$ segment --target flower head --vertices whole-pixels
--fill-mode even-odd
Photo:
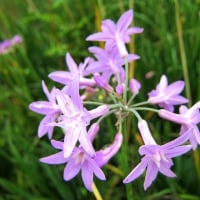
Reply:
[[[109,19],[103,21],[101,26],[102,32],[96,33],[93,34],[86,38],[86,40],[95,41],[105,41],[107,46],[111,49],[115,47],[117,47],[118,51],[119,51],[121,56],[123,57],[127,57],[128,53],[125,44],[126,43],[130,42],[130,35],[139,33],[143,32],[143,29],[142,28],[134,27],[129,28],[130,23],[131,24],[133,17],[133,11],[131,10],[129,10],[124,13],[123,13],[119,19],[116,24],[111,20]]]
[[[69,71],[56,71],[49,74],[49,78],[50,78],[55,81],[65,85],[66,87],[69,91],[74,82],[74,80],[78,75],[78,80],[80,88],[86,87],[87,86],[91,86],[95,85],[95,81],[92,79],[85,77],[85,71],[88,64],[90,63],[91,59],[89,57],[84,60],[84,63],[80,63],[78,66],[68,52],[66,55],[66,62],[69,69]]]
[[[150,104],[157,104],[161,107],[167,109],[165,110],[173,111],[174,109],[174,105],[178,105],[189,102],[187,101],[189,100],[180,95],[180,94],[184,88],[184,81],[177,81],[169,85],[168,84],[167,77],[164,75],[163,75],[160,80],[160,81],[155,90],[153,90],[147,95],[149,95],[149,99],[148,100]]]
[[[173,164],[172,158],[179,156],[186,153],[187,152],[191,149],[191,145],[183,145],[188,139],[189,137],[187,132],[179,137],[163,145],[159,145],[155,143],[155,141],[150,139],[146,140],[148,144],[142,145],[139,149],[139,154],[143,157],[141,161],[129,174],[124,180],[123,182],[126,183],[133,181],[141,175],[145,170],[146,168],[146,175],[144,183],[144,189],[146,190],[152,183],[156,178],[158,173],[159,172],[168,177],[175,177],[176,175],[172,172],[170,168],[174,165]],[[146,137],[144,133],[147,133],[149,139],[150,135],[149,134],[150,132],[147,126],[146,126],[143,121],[140,127],[140,131],[142,135]]]
[[[141,87],[141,85],[139,81],[133,78],[132,78],[129,83],[129,87],[132,93],[134,94],[138,94]]]
[[[86,69],[85,72],[86,74],[97,73],[101,73],[104,78],[108,83],[111,77],[113,74],[118,81],[118,83],[123,83],[125,80],[125,72],[123,66],[125,63],[124,59],[119,55],[119,53],[116,48],[111,50],[109,48],[105,47],[105,49],[104,49],[97,47],[90,47],[89,50],[92,54],[93,53],[97,60],[90,63]],[[130,62],[134,60],[139,59],[139,56],[134,54],[129,54],[127,60],[128,58],[128,62]]]
[[[49,164],[62,164],[66,163],[64,170],[63,176],[65,181],[68,181],[72,179],[81,171],[81,174],[83,182],[87,190],[92,191],[93,174],[101,180],[105,180],[106,178],[101,168],[104,165],[116,154],[120,147],[122,142],[122,134],[118,133],[117,133],[114,140],[113,144],[112,144],[104,149],[97,151],[93,157],[87,154],[87,153],[81,145],[79,147],[75,147],[71,155],[67,159],[64,155],[64,153],[63,146],[64,146],[63,142],[52,140],[51,144],[52,142],[53,147],[60,150],[58,153],[40,159],[40,161]],[[88,132],[88,135],[92,142],[94,138],[98,131],[98,125],[96,124],[90,128]]]
[[[40,123],[38,130],[38,136],[41,137],[48,133],[48,137],[51,138],[53,133],[53,128],[50,124],[55,121],[61,112],[59,107],[56,101],[56,88],[53,88],[49,93],[49,91],[44,82],[43,80],[42,83],[43,90],[48,100],[49,101],[39,101],[33,102],[29,105],[29,109],[40,114],[45,115],[45,116]]]
[[[79,96],[74,102],[68,95],[63,92],[59,90],[57,90],[56,97],[57,102],[61,112],[56,122],[51,123],[52,126],[56,126],[61,127],[65,134],[64,141],[64,156],[68,158],[71,154],[78,140],[80,143],[84,148],[86,152],[90,155],[94,155],[94,150],[90,141],[87,134],[87,130],[86,128],[90,123],[91,120],[103,115],[107,114],[108,110],[108,106],[104,105],[102,105],[94,109],[89,111],[84,108],[81,102],[81,97]]]
[[[22,37],[18,35],[15,35],[13,38],[5,40],[4,41],[0,43],[0,54],[4,54],[8,52],[11,48],[13,46],[18,43],[21,43],[22,41]]]
[[[200,122],[200,102],[198,102],[195,104],[190,108],[189,109],[185,106],[180,106],[179,110],[180,114],[173,113],[163,109],[162,108],[159,112],[159,116],[163,118],[181,125],[181,131],[180,133],[182,134],[189,131],[190,133],[190,141],[193,147],[193,149],[196,149],[198,144],[200,144],[200,132],[198,126],[198,125]]]

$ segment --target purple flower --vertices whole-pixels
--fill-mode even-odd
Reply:
[[[184,97],[180,95],[180,94],[184,88],[184,81],[177,81],[169,85],[168,84],[167,78],[164,74],[161,78],[161,79],[155,90],[153,90],[147,95],[149,95],[148,102],[151,104],[157,104],[161,107],[167,109],[165,110],[173,111],[174,109],[174,105],[178,105],[183,104],[188,102],[188,100]]]
[[[54,122],[61,112],[58,105],[57,106],[56,97],[56,88],[53,88],[50,93],[48,90],[43,80],[42,83],[43,90],[48,100],[49,101],[38,101],[34,102],[29,105],[29,109],[35,112],[46,116],[41,120],[41,121],[39,125],[38,132],[38,137],[41,137],[48,133],[48,137],[51,138],[53,133],[53,126],[48,125],[53,122]]]
[[[141,85],[139,81],[133,78],[132,78],[129,83],[129,87],[132,93],[134,94],[138,94],[141,87]]]
[[[59,71],[53,72],[49,74],[49,78],[50,78],[55,81],[65,85],[69,91],[71,87],[71,85],[73,85],[74,80],[78,75],[78,81],[81,89],[82,88],[87,86],[91,86],[95,85],[95,81],[93,79],[87,78],[85,76],[85,69],[90,62],[91,59],[90,58],[86,58],[84,62],[85,63],[80,63],[78,66],[68,52],[66,55],[66,62],[69,69],[69,72],[63,71]]]
[[[173,164],[172,158],[179,156],[186,153],[187,152],[191,149],[191,145],[183,145],[188,139],[190,134],[186,133],[179,137],[163,145],[157,145],[153,139],[152,145],[150,139],[144,141],[148,141],[147,144],[143,145],[139,148],[139,154],[144,157],[142,158],[140,163],[134,168],[124,180],[123,183],[128,183],[135,180],[136,179],[141,175],[142,175],[146,168],[146,175],[144,183],[144,189],[146,190],[152,183],[156,178],[158,173],[159,172],[168,177],[174,177],[176,176],[173,171],[172,172],[170,168],[174,165]],[[147,132],[148,138],[150,132],[144,122],[144,120],[141,121],[142,125],[141,127],[140,127],[140,131],[142,135],[146,137],[145,135],[147,130]],[[141,128],[142,127],[144,127],[144,129]]]
[[[113,144],[109,146],[104,149],[97,151],[93,157],[87,154],[87,153],[82,146],[76,147],[74,149],[71,155],[67,159],[64,155],[64,153],[63,146],[64,146],[63,142],[52,140],[51,142],[54,148],[61,150],[61,151],[55,154],[40,159],[40,161],[49,164],[62,164],[66,163],[64,170],[63,176],[65,181],[68,181],[72,179],[81,171],[81,174],[83,182],[87,190],[92,191],[93,174],[101,180],[105,180],[106,178],[101,168],[104,165],[116,154],[120,147],[122,143],[122,134],[118,133],[117,133],[114,140]],[[92,126],[91,127],[88,132],[88,135],[92,142],[95,136],[98,131],[98,125],[96,124]]]
[[[103,115],[107,114],[109,110],[108,106],[104,105],[102,105],[94,109],[89,111],[84,108],[82,104],[82,102],[80,96],[75,101],[66,94],[59,90],[57,90],[56,95],[56,100],[60,109],[61,113],[57,119],[57,122],[54,122],[50,124],[53,126],[58,126],[62,128],[65,134],[64,141],[64,156],[68,158],[71,154],[78,140],[82,146],[89,155],[94,155],[94,150],[90,141],[88,137],[86,128],[90,123],[91,120]]]
[[[180,114],[173,113],[163,109],[162,108],[159,112],[159,116],[163,118],[181,125],[181,130],[180,134],[182,134],[189,131],[190,133],[190,141],[193,147],[193,149],[196,149],[198,144],[200,144],[200,132],[198,126],[198,125],[200,122],[200,102],[198,102],[195,104],[189,109],[185,106],[180,106],[179,110]]]
[[[122,84],[117,85],[115,89],[117,94],[120,96],[124,93],[125,83],[120,83]]]
[[[22,40],[21,36],[17,35],[16,34],[13,38],[6,40],[4,40],[4,41],[0,43],[0,54],[4,54],[8,52],[11,48],[13,46],[18,43],[21,43],[22,41]]]
[[[111,76],[114,75],[115,77],[118,81],[118,83],[123,83],[125,79],[125,72],[123,66],[125,63],[124,59],[120,56],[116,48],[111,50],[107,48],[103,49],[98,47],[90,47],[89,50],[92,54],[93,53],[97,60],[90,63],[86,69],[86,74],[97,73],[102,73],[102,75],[107,82],[109,82]],[[129,56],[128,54],[128,62],[130,62],[134,60],[139,58],[139,56],[134,54],[130,54]]]
[[[102,32],[96,33],[93,34],[86,38],[86,40],[93,41],[105,41],[107,46],[111,49],[117,47],[118,51],[119,51],[121,56],[123,57],[127,57],[128,53],[125,44],[126,43],[130,42],[130,35],[139,33],[143,32],[143,29],[142,28],[134,27],[128,28],[132,21],[133,17],[133,11],[131,10],[129,10],[124,13],[121,16],[116,24],[111,20],[109,19],[103,21],[101,26]]]
[[[108,92],[112,92],[113,90],[112,86],[108,84],[108,83],[103,76],[101,76],[97,74],[95,76],[94,74],[94,79],[96,83],[96,85],[100,87],[101,88],[102,88]]]

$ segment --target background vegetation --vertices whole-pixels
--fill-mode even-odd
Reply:
[[[117,20],[122,12],[130,8],[134,9],[134,24],[144,28],[144,34],[134,36],[130,46],[131,51],[140,55],[141,59],[132,66],[131,74],[141,81],[143,86],[140,98],[145,99],[148,93],[156,84],[162,74],[167,74],[170,82],[181,79],[190,81],[186,88],[185,95],[194,103],[200,99],[200,59],[199,55],[200,49],[200,0],[182,1],[170,0],[166,1],[162,0],[93,0],[89,1],[73,0],[7,0],[0,0],[0,41],[19,33],[23,38],[23,43],[17,46],[8,54],[0,55],[0,200],[34,200],[95,199],[94,195],[85,190],[79,176],[70,182],[64,182],[62,178],[62,171],[64,166],[50,166],[40,163],[38,159],[53,152],[45,137],[39,140],[36,135],[39,122],[42,117],[28,110],[29,103],[44,98],[41,87],[41,80],[45,80],[50,89],[54,83],[47,78],[48,74],[53,71],[66,69],[65,58],[66,52],[70,52],[78,63],[82,61],[84,57],[89,55],[87,48],[93,44],[85,41],[86,36],[99,30],[102,19],[107,18]],[[176,159],[174,169],[178,178],[170,179],[160,175],[148,191],[144,192],[143,187],[143,176],[127,187],[121,183],[126,174],[124,170],[123,161],[120,153],[103,169],[108,179],[106,182],[95,181],[103,199],[128,199],[127,195],[132,196],[137,200],[143,199],[152,200],[156,199],[191,200],[198,200],[200,195],[200,147],[197,151]],[[173,134],[177,131],[177,127],[171,127],[169,123],[163,123],[149,113],[145,116],[150,120],[152,129],[158,141],[163,142],[169,141]],[[138,161],[137,149],[139,141],[137,137],[135,125],[130,125],[129,158],[129,171]],[[99,147],[104,144],[104,140],[108,143],[112,141],[114,129],[111,121],[106,121],[103,139],[99,137],[95,146]],[[146,78],[149,71],[154,75],[150,78]]]

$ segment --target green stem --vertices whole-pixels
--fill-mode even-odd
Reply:
[[[128,66],[128,59],[127,58],[123,58],[125,59],[125,86],[123,95],[123,99],[125,103],[127,102],[127,98],[128,88],[128,79],[129,81],[128,73],[129,75],[128,71],[129,73]]]
[[[183,72],[186,88],[186,96],[189,100],[189,102],[188,104],[190,108],[192,104],[192,99],[191,92],[189,76],[187,64],[187,62],[185,50],[183,39],[183,36],[181,22],[179,14],[179,4],[178,0],[175,0],[175,5],[176,23],[178,36],[179,46],[181,58],[181,60]],[[194,152],[194,159],[196,170],[197,175],[200,182],[200,170],[199,172],[200,163],[199,165],[200,155],[197,150],[195,151]]]
[[[88,101],[84,101],[83,104],[86,105],[104,105],[105,103],[100,102]]]
[[[139,114],[136,110],[137,109],[129,109],[129,111],[133,113],[136,117],[138,120],[138,121],[143,119],[141,117]]]
[[[122,166],[122,171],[123,171],[125,176],[129,173],[131,169],[130,170],[129,159],[129,139],[128,135],[129,135],[127,132],[127,120],[124,120],[122,126],[123,136],[124,134],[123,144],[121,148],[121,152],[119,157],[119,161],[121,168]],[[134,200],[133,189],[130,187],[132,187],[131,184],[127,184],[125,185],[126,191],[126,199],[129,200]]]
[[[153,108],[145,107],[137,107],[133,109],[136,110],[141,110],[150,111],[158,113],[160,111],[158,110]]]
[[[137,94],[133,94],[129,100],[127,104],[129,106],[134,99],[136,95]]]
[[[143,105],[149,104],[149,102],[148,101],[144,101],[144,102],[137,103],[132,105],[131,107],[137,107]]]
[[[192,104],[192,101],[190,83],[188,70],[187,63],[186,55],[185,50],[183,39],[183,36],[181,23],[179,13],[179,5],[178,0],[175,0],[175,6],[176,22],[177,30],[179,46],[181,58],[181,60],[183,72],[186,88],[186,95],[189,100],[189,106],[193,105]]]

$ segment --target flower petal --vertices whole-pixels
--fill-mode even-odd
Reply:
[[[85,162],[82,167],[81,173],[84,184],[87,190],[92,191],[93,174],[93,170],[92,169],[88,163],[89,162]]]
[[[149,161],[148,159],[144,158],[143,158],[139,164],[133,169],[123,181],[123,183],[128,183],[135,180],[136,179],[143,173],[146,168]]]
[[[64,142],[63,148],[64,152],[64,157],[66,157],[66,158],[70,156],[77,142],[80,135],[81,131],[80,127],[75,127],[74,125],[65,133]]]
[[[77,65],[69,53],[67,53],[66,56],[66,61],[67,65],[69,68],[70,72],[75,73],[77,73],[78,69]]]
[[[64,180],[67,181],[68,181],[75,177],[79,172],[81,168],[81,165],[77,164],[75,164],[73,160],[70,160],[64,169],[64,174],[63,172]]]
[[[78,139],[79,139],[80,144],[88,154],[92,157],[95,155],[95,151],[90,140],[86,131],[86,129],[87,128],[84,127],[80,128],[80,134]]]
[[[96,159],[96,161],[100,167],[104,165],[117,153],[120,148],[122,143],[123,137],[121,133],[117,133],[115,136],[115,138],[113,144],[112,144],[104,149],[96,152],[95,161]]]
[[[90,165],[92,170],[97,177],[101,180],[106,180],[106,178],[103,172],[99,166],[97,164],[94,159],[89,158],[87,159],[89,164]]]
[[[149,162],[147,168],[145,179],[144,184],[144,189],[147,190],[147,189],[152,183],[155,179],[158,173],[158,169],[155,163],[153,162]]]
[[[72,79],[73,81],[73,77],[72,73],[63,71],[57,71],[50,73],[48,76],[49,78],[56,82],[67,85],[67,84],[71,83]]]
[[[126,30],[131,23],[133,18],[133,11],[131,10],[127,10],[129,11],[124,12],[119,19],[116,25],[117,25],[117,30],[122,32],[125,31],[126,31]]]
[[[40,162],[41,162],[49,164],[54,164],[52,165],[57,164],[62,164],[67,162],[69,160],[65,158],[64,159],[63,151],[57,153],[46,157],[40,158]]]

